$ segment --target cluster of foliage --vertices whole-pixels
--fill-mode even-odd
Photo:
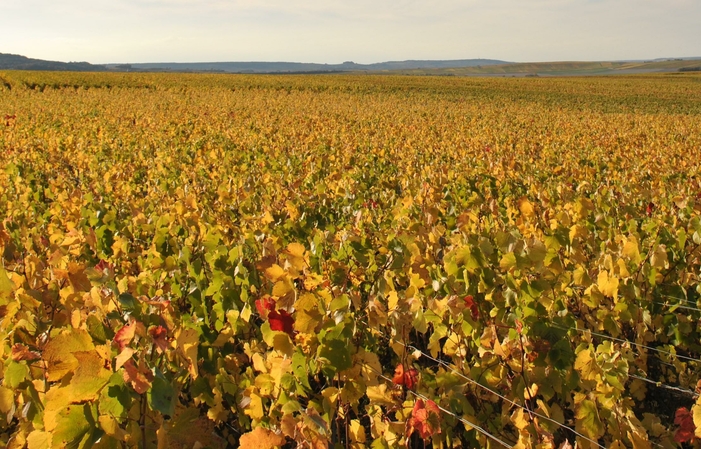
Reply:
[[[675,447],[701,438],[701,405],[696,405],[701,364],[701,157],[701,78],[694,75],[594,79],[476,79],[343,76],[264,76],[129,74],[68,74],[0,73],[0,379],[0,446],[8,448],[143,448],[304,447],[389,448],[406,446],[443,447]]]

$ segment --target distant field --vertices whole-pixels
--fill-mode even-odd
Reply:
[[[392,72],[410,75],[444,75],[467,76],[494,76],[505,75],[522,76],[526,75],[557,76],[631,74],[645,74],[671,72],[678,72],[682,70],[696,69],[701,72],[701,60],[672,60],[668,61],[640,62],[558,62],[518,63],[447,69],[425,69],[394,71]]]
[[[269,75],[50,73],[0,71],[0,448],[111,448],[340,447],[346,448],[599,447],[671,448],[693,443],[701,415],[701,74],[685,73],[599,77],[520,78],[368,75]],[[570,73],[682,67],[667,62],[615,65],[576,63],[519,66],[527,73]]]

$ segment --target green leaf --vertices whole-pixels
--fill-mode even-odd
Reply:
[[[86,403],[85,405],[71,405],[59,413],[56,427],[53,431],[53,443],[54,447],[58,446],[79,444],[85,435],[90,431],[92,418],[89,407]]]
[[[4,378],[4,385],[11,389],[15,389],[26,379],[29,374],[29,368],[26,363],[10,361],[5,367]]]
[[[527,256],[531,261],[536,262],[542,262],[545,258],[547,251],[546,247],[541,241],[536,241],[533,245],[528,248]]]
[[[151,409],[159,412],[164,415],[173,416],[174,414],[175,403],[177,398],[177,392],[170,382],[158,370],[150,388],[147,394],[149,405]]]
[[[129,390],[125,384],[121,373],[114,373],[110,378],[108,384],[102,391],[99,400],[99,412],[103,415],[109,415],[118,418],[125,418],[128,410],[131,404],[131,396]]]
[[[131,294],[127,293],[121,293],[118,298],[119,303],[122,309],[126,311],[132,311],[136,306],[136,300]]]
[[[576,430],[586,435],[592,439],[596,440],[604,434],[604,427],[599,417],[597,408],[595,403],[592,401],[584,399],[577,405],[576,412]]]
[[[371,449],[388,449],[391,447],[390,446],[384,438],[385,437],[379,437],[373,441],[371,445]]]
[[[466,246],[457,250],[455,254],[455,261],[459,266],[463,266],[471,273],[485,265],[485,259],[479,247]]]
[[[551,364],[558,370],[569,370],[574,360],[574,355],[571,348],[569,340],[565,339],[562,339],[555,343],[548,353],[548,357]]]
[[[327,377],[332,377],[338,372],[348,369],[352,367],[352,361],[350,347],[346,341],[335,339],[330,339],[321,344],[318,351],[318,359],[323,362],[322,370]]]
[[[347,309],[350,305],[350,298],[345,294],[337,297],[333,300],[329,306],[329,311],[334,312],[338,310],[343,310]]]
[[[505,271],[510,269],[516,266],[517,264],[516,256],[513,252],[509,252],[503,256],[500,262],[500,268]]]
[[[100,319],[96,315],[90,314],[86,321],[86,325],[88,332],[95,342],[102,344],[106,344],[107,340],[112,338],[113,336],[108,337],[105,327]]]
[[[312,390],[312,389],[309,383],[309,376],[307,366],[307,360],[305,354],[298,349],[294,354],[292,358],[292,371],[299,383],[303,388],[306,393]]]

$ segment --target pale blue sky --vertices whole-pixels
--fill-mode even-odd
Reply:
[[[361,63],[411,59],[454,59],[487,58],[524,62],[529,61],[648,59],[662,57],[701,56],[701,0],[445,0],[423,1],[401,0],[101,0],[0,0],[0,52],[21,54],[36,58],[99,63],[132,62],[282,61],[336,63],[351,60]]]

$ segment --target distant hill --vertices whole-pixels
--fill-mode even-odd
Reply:
[[[171,71],[180,72],[184,71],[205,72],[248,73],[302,73],[313,72],[317,73],[330,72],[384,71],[395,70],[430,69],[474,67],[488,65],[505,64],[505,61],[485,59],[468,59],[466,60],[417,60],[395,61],[367,64],[360,64],[349,61],[339,64],[297,63],[293,62],[220,62],[198,63],[156,63],[110,64],[106,67],[117,70],[146,71]]]
[[[339,64],[297,63],[293,62],[216,62],[194,63],[141,63],[96,65],[85,62],[64,62],[35,59],[13,54],[0,53],[0,70],[40,70],[63,71],[156,71],[179,72],[211,72],[234,73],[314,73],[337,72],[376,71],[454,68],[476,67],[499,64],[505,64],[505,61],[485,59],[450,60],[418,60],[394,61],[369,64],[359,64],[349,61]]]
[[[100,65],[94,65],[87,62],[63,62],[34,59],[19,55],[0,53],[0,70],[28,70],[51,71],[107,71],[107,67]]]
[[[470,76],[542,76],[601,75],[670,72],[692,72],[701,71],[701,57],[665,58],[646,61],[580,62],[548,62],[518,63],[489,59],[437,60],[417,60],[393,61],[369,64],[360,64],[350,61],[339,64],[327,64],[284,62],[220,62],[198,63],[144,63],[93,65],[87,62],[63,62],[34,59],[18,55],[0,53],[0,70],[50,70],[54,71],[169,72],[258,73],[335,73],[358,72],[416,75]]]

